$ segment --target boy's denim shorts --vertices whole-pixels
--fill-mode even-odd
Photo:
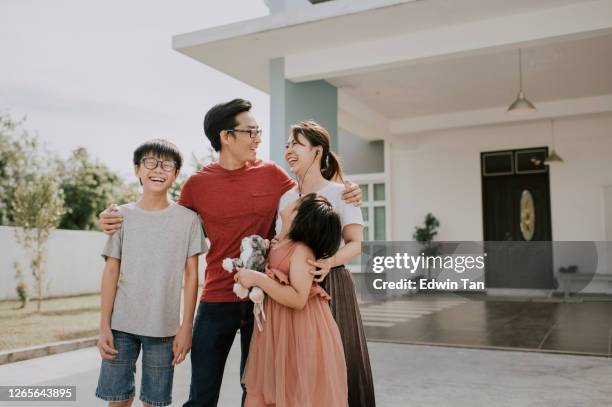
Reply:
[[[166,406],[172,403],[172,389],[174,368],[172,364],[173,356],[172,346],[174,337],[159,338],[136,335],[119,331],[113,330],[115,348],[118,352],[114,359],[102,361],[99,379],[96,391],[96,397],[111,402],[115,402],[129,400],[135,396],[135,381],[136,363],[141,347],[143,351],[142,364],[142,378],[140,396],[142,402],[155,406]]]

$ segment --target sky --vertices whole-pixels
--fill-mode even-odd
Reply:
[[[203,133],[202,124],[204,113],[216,103],[240,97],[253,101],[253,113],[264,131],[264,139],[257,154],[264,159],[269,158],[269,147],[265,134],[269,121],[269,98],[266,94],[173,50],[170,39],[175,35],[267,15],[269,11],[262,0],[183,0],[179,2],[155,0],[109,0],[102,2],[67,0],[0,0],[0,109],[17,118],[27,116],[26,128],[39,136],[48,149],[65,158],[77,147],[85,147],[95,157],[128,180],[132,177],[131,157],[133,150],[142,142],[154,138],[165,138],[177,144],[187,161],[183,173],[191,174],[192,152],[200,157],[206,154],[209,144]]]

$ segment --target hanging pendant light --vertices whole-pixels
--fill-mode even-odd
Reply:
[[[557,164],[563,163],[565,161],[556,153],[555,148],[555,144],[554,125],[553,120],[550,121],[551,125],[551,128],[552,146],[550,153],[544,161],[545,166],[546,165]]]
[[[519,47],[519,80],[520,88],[517,97],[513,103],[509,107],[507,111],[512,114],[527,114],[535,112],[537,110],[533,104],[526,98],[523,91],[522,70],[522,51]]]

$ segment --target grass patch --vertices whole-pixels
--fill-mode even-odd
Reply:
[[[19,301],[0,301],[0,323],[3,327],[0,331],[0,351],[46,344],[47,343],[88,337],[97,335],[98,331],[100,312],[99,308],[100,298],[99,294],[82,296],[48,299],[43,302],[41,312],[37,312],[37,301],[32,301],[23,309],[19,309]]]
[[[98,334],[98,329],[94,329],[92,330],[85,330],[70,332],[65,333],[60,335],[60,340],[64,341],[65,340],[70,340],[95,336],[99,335]]]

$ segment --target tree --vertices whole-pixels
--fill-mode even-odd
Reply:
[[[137,201],[140,195],[139,189],[139,185],[136,181],[131,183],[123,183],[118,189],[115,193],[112,199],[111,203],[124,204],[129,202],[133,202]]]
[[[168,194],[171,200],[175,202],[178,202],[180,195],[181,190],[183,185],[188,178],[189,177],[184,174],[180,174],[179,176],[168,190]]]
[[[40,144],[37,137],[31,135],[24,128],[25,118],[16,121],[7,113],[0,112],[0,225],[13,225],[13,207],[16,187],[20,184],[31,181],[35,174],[48,169],[50,154],[40,154]]]
[[[197,172],[207,165],[218,160],[218,153],[214,151],[210,146],[205,157],[199,158],[193,152],[191,156],[192,160],[191,164],[195,171]],[[173,201],[177,202],[180,196],[180,192],[183,184],[189,178],[183,173],[181,173],[169,190],[169,196]]]
[[[59,227],[64,229],[93,230],[97,229],[98,214],[111,204],[119,197],[129,192],[120,177],[105,165],[92,159],[85,148],[78,148],[73,151],[71,156],[66,163],[59,163],[61,184],[67,210],[60,223]]]
[[[24,127],[25,119],[15,120],[7,113],[0,112],[0,225],[14,225],[14,204],[17,185],[31,183],[41,174],[52,174],[54,178],[59,179],[66,209],[59,225],[61,229],[96,230],[98,214],[112,203],[121,204],[138,200],[139,188],[135,183],[126,184],[120,176],[110,170],[107,166],[92,158],[85,148],[76,148],[68,160],[64,161],[44,149],[36,136],[31,136]],[[192,165],[198,172],[202,167],[219,157],[210,147],[208,153],[200,159],[192,154]],[[171,198],[176,201],[179,197],[181,188],[188,176],[181,175],[169,191]]]
[[[49,175],[34,175],[32,181],[19,183],[15,189],[13,211],[14,222],[17,227],[15,233],[17,240],[25,250],[29,258],[30,268],[35,281],[38,298],[38,311],[40,311],[46,288],[46,243],[53,230],[57,227],[64,212],[64,202],[61,190],[53,177]]]
[[[192,152],[192,165],[196,172],[200,171],[204,167],[209,164],[215,162],[219,159],[219,153],[215,151],[210,145],[204,157],[199,158]]]

